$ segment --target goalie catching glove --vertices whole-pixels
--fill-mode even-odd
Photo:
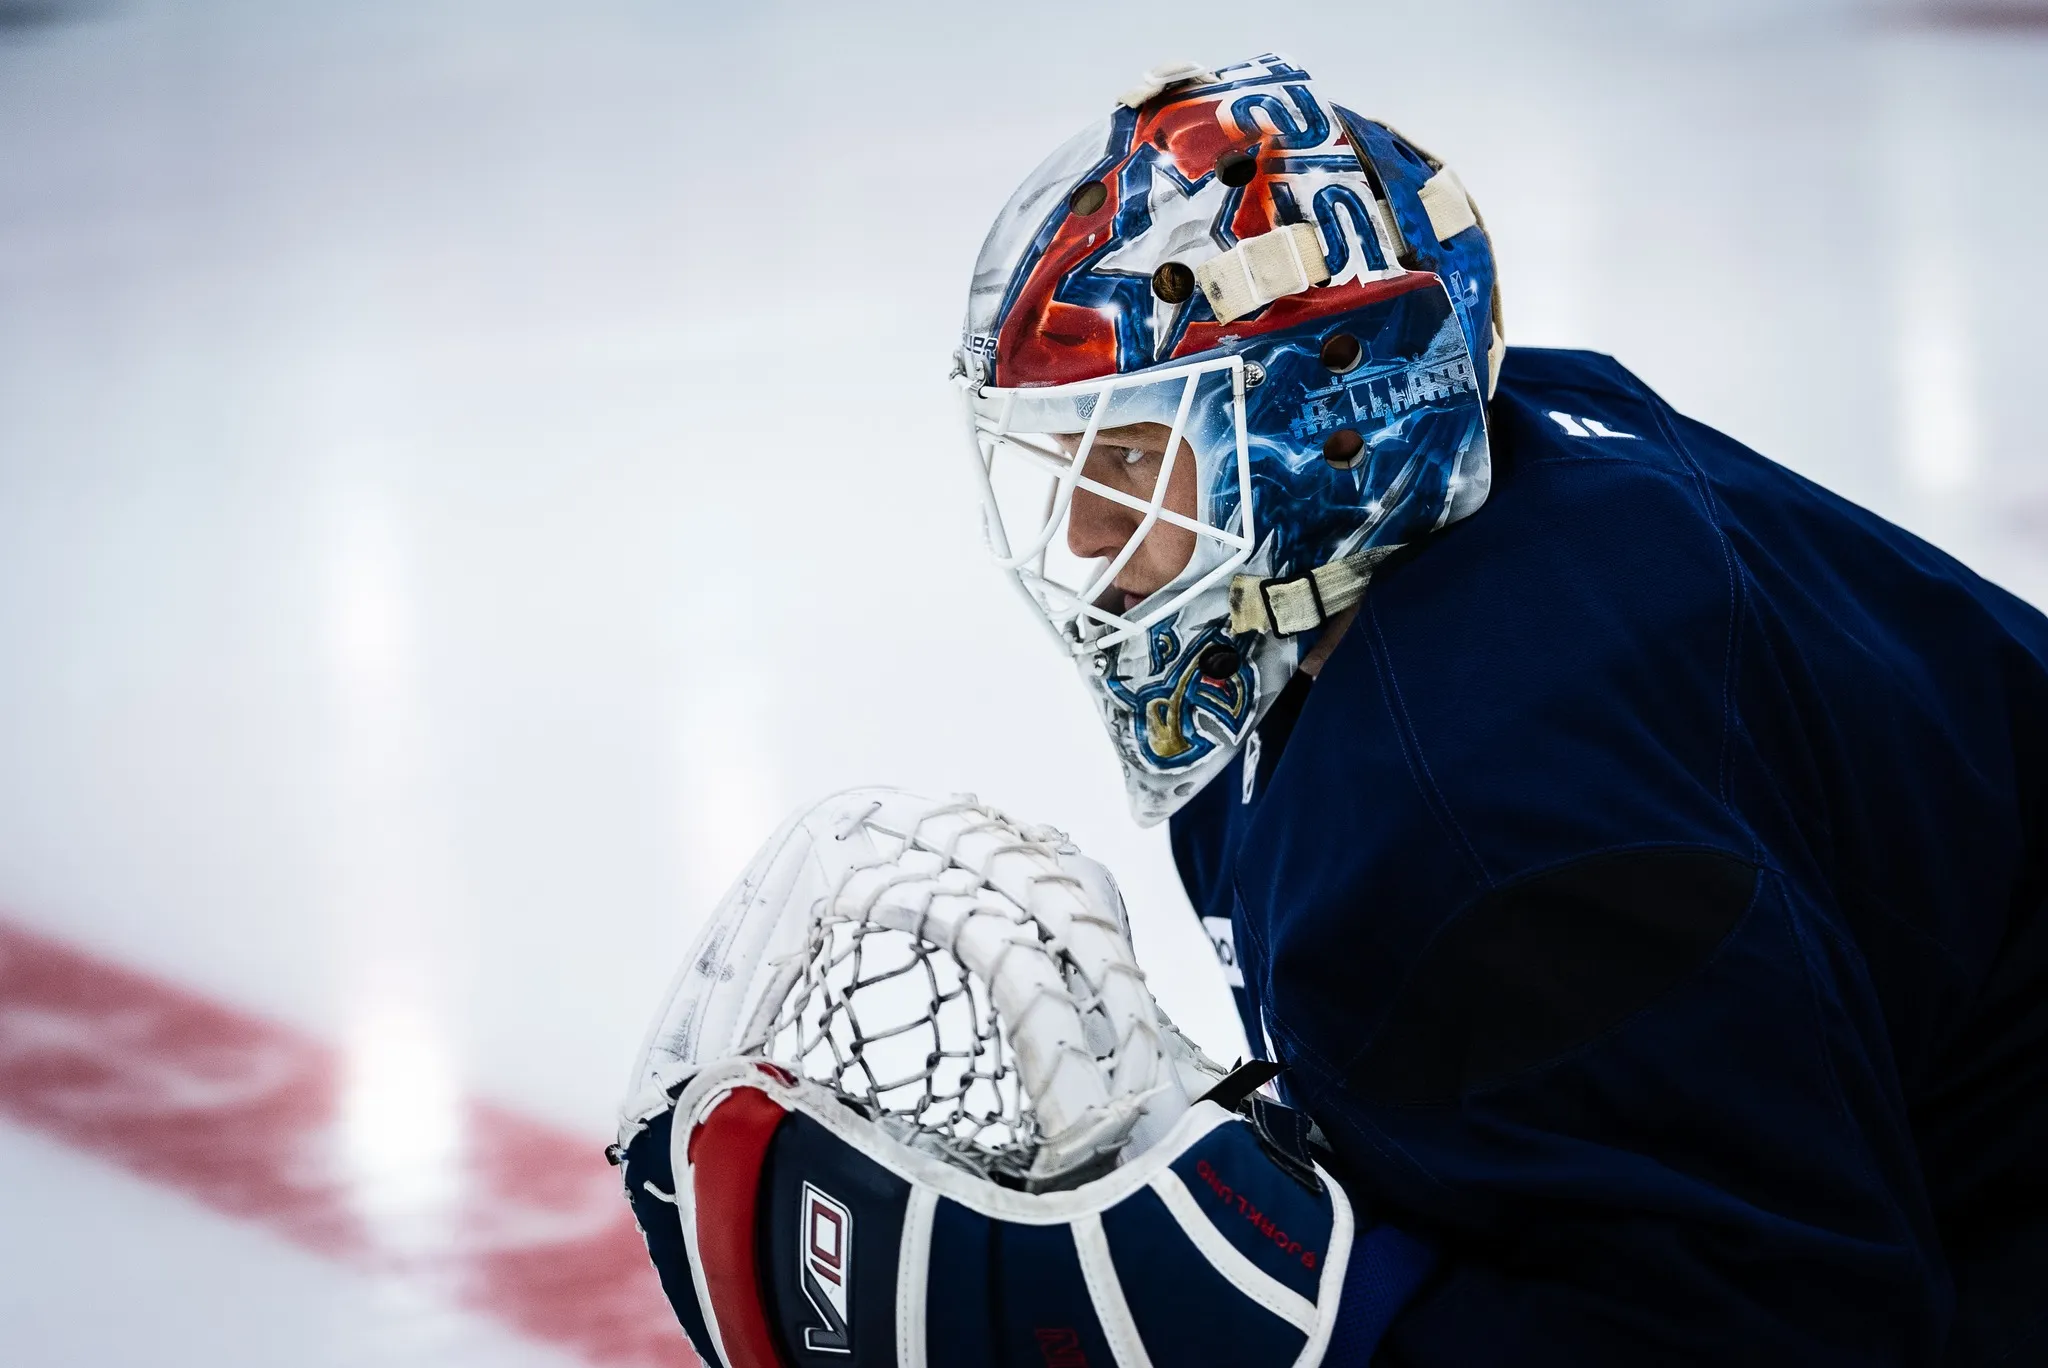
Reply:
[[[1271,1069],[1225,1075],[1172,1027],[1144,987],[1113,880],[1049,828],[1022,827],[969,798],[938,802],[874,788],[837,795],[789,819],[763,847],[707,926],[648,1041],[613,1154],[664,1288],[699,1355],[716,1368],[780,1368],[811,1363],[951,1368],[1008,1365],[1360,1365],[1430,1264],[1426,1247],[1387,1225],[1369,1227],[1309,1147],[1307,1118],[1248,1093]]]

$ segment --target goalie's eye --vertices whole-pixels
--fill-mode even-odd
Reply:
[[[1143,449],[1133,446],[1124,449],[1123,455],[1125,466],[1135,465],[1142,461],[1149,453]]]

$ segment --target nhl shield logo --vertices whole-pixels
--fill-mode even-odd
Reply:
[[[806,1181],[803,1187],[800,1209],[800,1279],[805,1295],[821,1324],[805,1327],[803,1335],[805,1349],[816,1353],[851,1354],[849,1283],[850,1279],[852,1212],[844,1205]]]

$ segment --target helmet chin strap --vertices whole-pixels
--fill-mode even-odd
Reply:
[[[1325,621],[1362,600],[1375,568],[1401,546],[1393,544],[1372,547],[1296,575],[1266,578],[1253,575],[1234,575],[1229,591],[1230,628],[1233,633],[1262,632],[1286,638],[1321,626]]]

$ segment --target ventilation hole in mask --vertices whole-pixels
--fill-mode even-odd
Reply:
[[[1363,358],[1363,349],[1357,338],[1349,333],[1334,333],[1323,341],[1320,351],[1320,360],[1325,367],[1334,373],[1345,373],[1357,367]]]
[[[1254,151],[1235,151],[1224,154],[1216,163],[1216,174],[1226,187],[1240,188],[1250,183],[1257,173],[1257,159]]]
[[[1193,296],[1196,281],[1192,270],[1181,262],[1166,262],[1153,273],[1151,287],[1155,295],[1162,301],[1176,304],[1184,302]]]
[[[1364,450],[1364,440],[1355,430],[1341,429],[1330,434],[1323,443],[1322,453],[1326,462],[1337,469],[1350,470],[1358,464]]]

